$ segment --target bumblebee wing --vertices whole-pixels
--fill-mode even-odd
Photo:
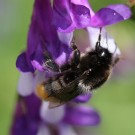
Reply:
[[[69,101],[76,97],[77,95],[81,94],[80,90],[78,88],[78,83],[80,79],[80,76],[75,78],[70,78],[70,82],[68,83],[63,79],[66,79],[62,77],[66,77],[62,75],[64,74],[59,74],[56,79],[56,75],[55,78],[52,78],[44,82],[37,87],[37,95],[42,99],[50,102],[49,108],[52,108],[57,107],[63,104],[64,104]]]
[[[55,96],[54,94],[56,101],[55,99],[55,103],[54,101],[49,101],[49,106],[48,106],[50,109],[61,106],[62,105],[63,105],[71,100],[82,93],[78,88],[77,90],[78,84],[78,82],[79,78],[76,79],[62,89],[59,89],[57,94]]]
[[[61,100],[61,102],[67,102],[71,100],[77,96],[78,95],[82,93],[78,88],[78,86],[79,78],[76,79],[68,84],[64,87],[58,90],[57,94],[57,98]]]
[[[58,102],[49,102],[48,108],[51,109],[56,108],[54,107],[58,107],[65,104],[65,102],[62,103]]]

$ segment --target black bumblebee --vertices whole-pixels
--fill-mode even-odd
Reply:
[[[37,86],[37,95],[42,99],[48,101],[53,102],[58,106],[67,102],[71,100],[77,96],[81,94],[88,93],[104,84],[110,75],[112,70],[112,67],[118,62],[118,58],[117,57],[114,61],[113,54],[112,52],[111,54],[107,48],[103,48],[100,43],[101,41],[101,27],[99,35],[98,40],[96,43],[95,49],[88,52],[85,55],[81,57],[81,56],[80,52],[76,46],[75,42],[73,41],[71,46],[73,50],[73,56],[70,62],[60,68],[52,59],[48,59],[44,65],[53,71],[58,72],[55,76],[48,79]]]

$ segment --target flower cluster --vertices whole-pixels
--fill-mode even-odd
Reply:
[[[74,104],[74,102],[78,102],[83,103],[87,102],[90,98],[92,94],[85,95],[81,95],[77,97],[67,104],[53,109],[48,109],[48,102],[43,102],[36,97],[35,90],[37,84],[52,76],[54,76],[54,72],[49,72],[44,65],[45,60],[44,53],[49,53],[55,62],[60,66],[66,64],[70,59],[72,50],[70,46],[73,36],[73,32],[77,29],[85,29],[89,35],[89,39],[91,47],[95,49],[95,45],[98,38],[99,31],[99,27],[103,27],[109,25],[125,20],[129,18],[131,14],[129,8],[125,5],[120,4],[114,5],[110,5],[106,7],[101,9],[95,13],[93,11],[87,0],[53,0],[53,2],[49,0],[35,0],[34,8],[31,23],[28,34],[27,49],[19,55],[16,62],[16,67],[20,70],[21,74],[19,79],[18,88],[19,97],[14,118],[12,129],[12,135],[65,135],[77,135],[77,128],[72,128],[75,126],[86,126],[96,125],[100,123],[100,118],[98,114],[95,110],[90,107],[79,104]],[[109,47],[106,44],[106,32],[103,28],[101,42],[102,46],[107,47],[113,53],[116,47],[114,40],[107,34]],[[115,54],[115,57],[120,54],[118,47]],[[87,51],[87,48],[83,49]]]
[[[100,122],[100,118],[98,114],[92,107],[88,107],[80,105],[69,104],[64,106],[62,106],[52,109],[48,109],[48,104],[47,102],[41,103],[41,102],[34,94],[29,96],[21,98],[19,100],[16,107],[16,112],[14,116],[14,120],[11,132],[12,135],[60,135],[74,135],[78,134],[76,133],[78,129],[76,127],[76,131],[73,127],[76,126],[92,126],[96,125]]]

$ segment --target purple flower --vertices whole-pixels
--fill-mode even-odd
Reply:
[[[75,102],[85,103],[91,98],[91,94],[85,95],[80,95],[74,99],[70,102],[62,106],[52,109],[48,109],[48,102],[43,102],[39,100],[36,96],[36,86],[50,77],[55,76],[55,72],[48,71],[47,67],[44,64],[46,60],[46,57],[50,57],[60,66],[61,66],[69,62],[72,52],[70,45],[73,37],[73,30],[78,29],[86,28],[87,32],[89,36],[89,41],[88,48],[84,48],[84,52],[91,48],[95,48],[99,33],[99,27],[113,24],[120,21],[130,18],[130,11],[127,6],[119,4],[120,5],[111,5],[98,11],[94,13],[87,0],[54,0],[51,4],[50,0],[35,0],[34,8],[30,26],[28,34],[27,49],[18,56],[16,63],[17,67],[21,73],[18,84],[18,92],[21,97],[18,101],[14,118],[12,129],[12,135],[47,135],[54,134],[63,135],[66,131],[66,135],[70,135],[71,134],[75,135],[77,134],[74,126],[91,126],[99,124],[100,120],[99,114],[92,108],[78,104]],[[120,53],[119,48],[116,49],[116,45],[113,38],[112,39],[103,28],[102,33],[101,45],[108,48],[111,53],[115,51],[114,58],[121,54]],[[107,46],[106,41],[106,37],[108,38],[109,46]]]
[[[110,25],[129,18],[131,14],[130,9],[126,6],[121,4],[113,5],[101,9],[95,13],[92,10],[92,9],[87,1],[88,0],[77,0],[79,1],[73,0],[54,0],[53,8],[49,0],[35,0],[35,2],[32,19],[28,35],[27,50],[19,55],[18,60],[17,58],[16,64],[17,68],[22,72],[34,72],[36,69],[40,71],[44,71],[43,62],[45,61],[44,57],[44,53],[47,51],[49,52],[57,64],[61,66],[62,65],[68,62],[71,52],[70,43],[72,39],[73,35],[72,31],[76,29],[78,29],[85,28],[89,26],[96,27],[102,27],[108,25]],[[61,32],[66,32],[64,33],[59,33]],[[72,33],[67,33],[67,32],[71,32]]]
[[[99,124],[100,120],[99,114],[93,109],[89,107],[76,104],[69,104],[52,109],[48,109],[48,103],[46,102],[42,102],[34,95],[30,95],[32,96],[22,97],[20,98],[16,106],[16,110],[13,123],[11,130],[11,135],[40,135],[42,134],[49,135],[52,133],[53,135],[57,135],[55,134],[58,133],[58,135],[63,135],[63,132],[67,132],[66,134],[68,135],[72,133],[73,135],[73,133],[77,134],[76,131],[76,129],[72,126],[93,126]]]
[[[32,95],[27,97],[23,98],[25,97],[20,97],[18,103],[17,101],[16,110],[14,115],[13,124],[11,130],[11,135],[36,135],[36,134],[38,130],[38,125],[39,125],[41,120],[39,115],[39,111],[41,102],[39,99],[37,99],[35,95]]]
[[[21,54],[19,56],[17,60],[16,65],[19,70],[23,72],[34,72],[37,68],[37,70],[42,71],[44,70],[43,66],[44,58],[44,54],[46,51],[50,53],[55,62],[60,65],[64,64],[68,61],[71,52],[70,43],[72,39],[73,34],[71,33],[67,33],[63,34],[59,33],[56,31],[56,27],[53,24],[53,9],[51,8],[51,4],[49,0],[35,0],[35,3],[33,13],[32,20],[29,31],[28,35],[27,50]]]
[[[95,13],[93,11],[87,0],[67,0],[69,1],[63,0],[54,0],[54,22],[59,31],[64,32],[70,32],[74,30],[75,29],[79,29],[92,26],[93,27],[102,27],[107,25],[111,25],[120,21],[126,20],[127,19],[131,16],[131,12],[129,8],[125,5],[121,4],[110,5],[106,7],[101,9]],[[64,16],[64,20],[63,18]],[[62,25],[63,24],[65,25]]]

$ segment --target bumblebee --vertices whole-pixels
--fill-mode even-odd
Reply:
[[[73,99],[79,95],[82,94],[88,93],[101,86],[106,82],[110,75],[112,70],[112,67],[118,62],[118,58],[117,57],[114,61],[113,58],[113,53],[110,53],[108,49],[101,46],[101,29],[100,27],[99,37],[98,35],[98,40],[96,43],[95,49],[90,51],[86,53],[81,58],[81,54],[77,47],[75,42],[73,40],[71,46],[73,50],[73,56],[70,62],[61,67],[58,66],[52,59],[48,59],[45,64],[45,65],[53,71],[58,71],[57,75],[54,76],[43,82],[37,86],[37,95],[43,100],[48,101],[52,103],[56,103],[54,107],[57,106],[61,105]]]

